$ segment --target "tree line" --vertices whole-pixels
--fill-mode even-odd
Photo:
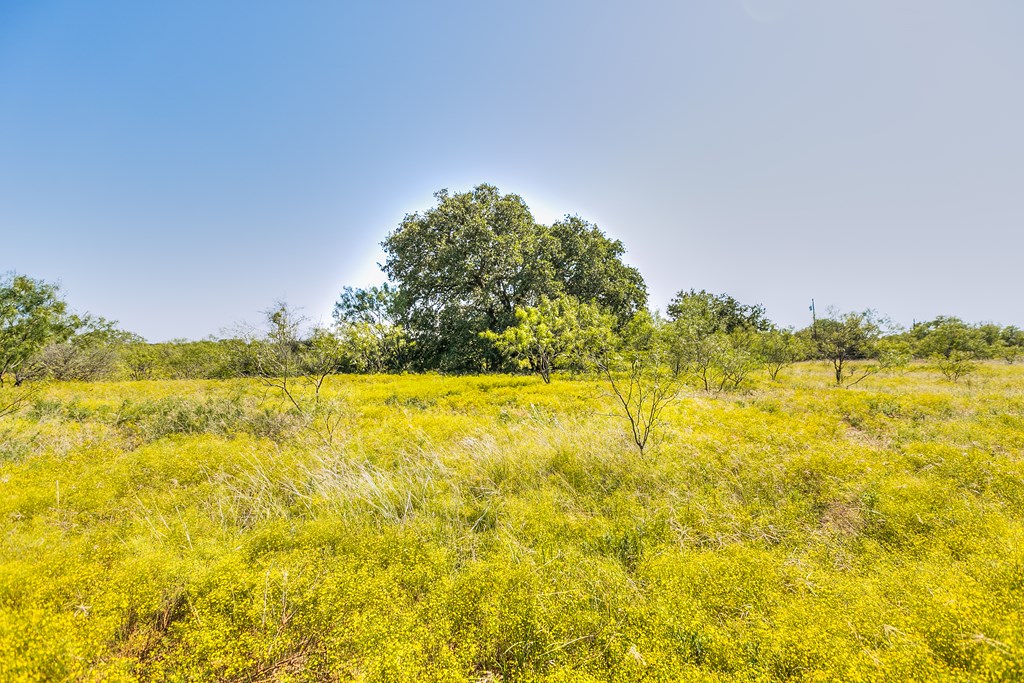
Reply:
[[[774,381],[788,365],[813,358],[828,362],[836,385],[851,386],[881,370],[905,368],[913,359],[926,359],[953,382],[971,373],[980,360],[999,359],[1012,364],[1024,354],[1024,330],[942,316],[902,330],[874,312],[829,312],[803,329],[782,328],[769,319],[762,305],[742,303],[729,295],[691,289],[678,292],[663,313],[649,310],[646,286],[639,270],[624,263],[625,246],[579,216],[568,216],[548,227],[537,222],[522,198],[483,184],[466,193],[437,192],[435,207],[409,215],[384,239],[386,283],[365,289],[344,287],[336,304],[331,325],[310,327],[284,302],[269,307],[261,326],[240,328],[225,338],[152,344],[101,317],[70,312],[57,285],[17,273],[0,277],[0,384],[46,378],[62,380],[258,377],[275,382],[301,377],[319,386],[329,374],[437,371],[456,373],[531,372],[548,382],[559,373],[626,372],[655,366],[673,380],[690,382],[710,393],[740,388],[754,372],[766,372]]]

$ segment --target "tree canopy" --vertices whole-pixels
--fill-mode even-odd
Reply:
[[[810,332],[813,344],[819,357],[832,363],[835,375],[836,384],[841,385],[845,382],[855,383],[871,373],[862,374],[859,378],[854,379],[854,371],[850,365],[850,361],[872,359],[878,354],[878,343],[889,323],[871,310],[860,312],[831,312],[829,317],[817,320]]]
[[[765,331],[771,328],[772,324],[766,315],[764,307],[759,304],[748,305],[742,304],[729,294],[712,294],[704,290],[691,290],[678,292],[666,308],[671,321],[683,321],[694,329],[696,334],[703,336],[718,332],[729,333],[740,331]]]
[[[0,384],[8,372],[15,374],[16,383],[20,382],[20,370],[50,341],[62,341],[71,336],[76,326],[75,320],[69,315],[57,285],[18,274],[9,274],[0,279]]]
[[[586,303],[594,303],[611,313],[621,325],[646,306],[647,298],[646,286],[640,272],[622,261],[625,249],[621,241],[608,238],[598,227],[576,216],[567,216],[550,227],[555,252],[552,259],[556,285],[561,289],[560,293]]]
[[[378,325],[390,325],[394,322],[392,318],[395,308],[397,291],[385,283],[379,287],[361,288],[344,287],[341,295],[334,308],[333,316],[337,324],[349,324],[364,323]]]
[[[625,247],[579,217],[569,217],[549,227],[537,223],[522,198],[513,194],[502,195],[497,188],[485,184],[463,193],[450,194],[446,189],[435,194],[439,204],[423,213],[409,214],[382,244],[388,257],[382,267],[397,291],[393,299],[395,320],[409,332],[417,366],[468,371],[498,367],[503,358],[480,333],[499,333],[516,323],[515,310],[538,305],[542,297],[572,296],[583,303],[600,305],[616,316],[620,324],[646,305],[646,288],[639,271],[621,262]]]
[[[482,336],[492,342],[498,350],[515,365],[539,374],[547,384],[551,381],[552,372],[557,369],[582,370],[592,360],[604,357],[614,344],[612,328],[614,323],[613,315],[603,312],[597,304],[582,304],[573,297],[561,297],[553,300],[544,296],[536,307],[520,308],[515,311],[516,323],[500,333],[485,331]]]

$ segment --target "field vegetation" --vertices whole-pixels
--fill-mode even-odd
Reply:
[[[558,375],[549,385],[537,376],[331,375],[319,388],[320,402],[334,417],[333,430],[259,379],[48,383],[0,424],[0,680],[468,681],[1020,680],[1024,670],[1024,367],[983,362],[967,381],[954,383],[923,362],[877,374],[851,388],[836,388],[831,365],[813,362],[786,368],[775,382],[762,370],[739,392],[707,393],[691,376],[668,406],[641,456],[605,380]],[[315,390],[304,382],[295,389],[301,406]]]
[[[680,290],[662,313],[649,309],[643,276],[622,260],[624,246],[578,216],[541,226],[520,198],[483,184],[466,193],[438,192],[436,207],[407,216],[384,240],[386,283],[341,291],[331,324],[312,326],[288,302],[274,302],[258,324],[239,324],[218,338],[151,343],[102,317],[70,311],[57,285],[15,273],[0,277],[0,681],[760,681],[1024,681],[1024,366],[1024,331],[942,315],[904,330],[873,310],[810,312],[805,329],[780,328],[760,306],[702,290]]]

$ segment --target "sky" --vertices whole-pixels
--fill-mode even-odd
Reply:
[[[439,188],[461,191],[485,182],[522,196],[542,223],[577,213],[625,244],[626,260],[644,273],[653,306],[663,308],[678,290],[703,289],[762,305],[782,325],[808,325],[810,300],[845,311],[872,308],[904,325],[942,315],[1024,326],[1024,7],[1018,0],[740,0],[439,2],[281,2],[0,0],[0,270],[58,282],[72,307],[109,318],[153,341],[218,335],[283,299],[313,320],[326,322],[342,287],[382,283],[380,242],[409,213],[428,210]]]

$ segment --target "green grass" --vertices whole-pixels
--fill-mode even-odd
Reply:
[[[641,459],[600,382],[518,377],[360,376],[330,378],[316,420],[290,412],[277,397],[249,381],[143,382],[51,385],[28,409],[0,421],[0,680],[547,681],[1024,680],[1024,367],[987,364],[969,383],[951,384],[921,366],[901,376],[874,377],[849,390],[830,388],[827,368],[807,363],[741,393],[711,397],[688,392],[669,408],[653,445]]]

